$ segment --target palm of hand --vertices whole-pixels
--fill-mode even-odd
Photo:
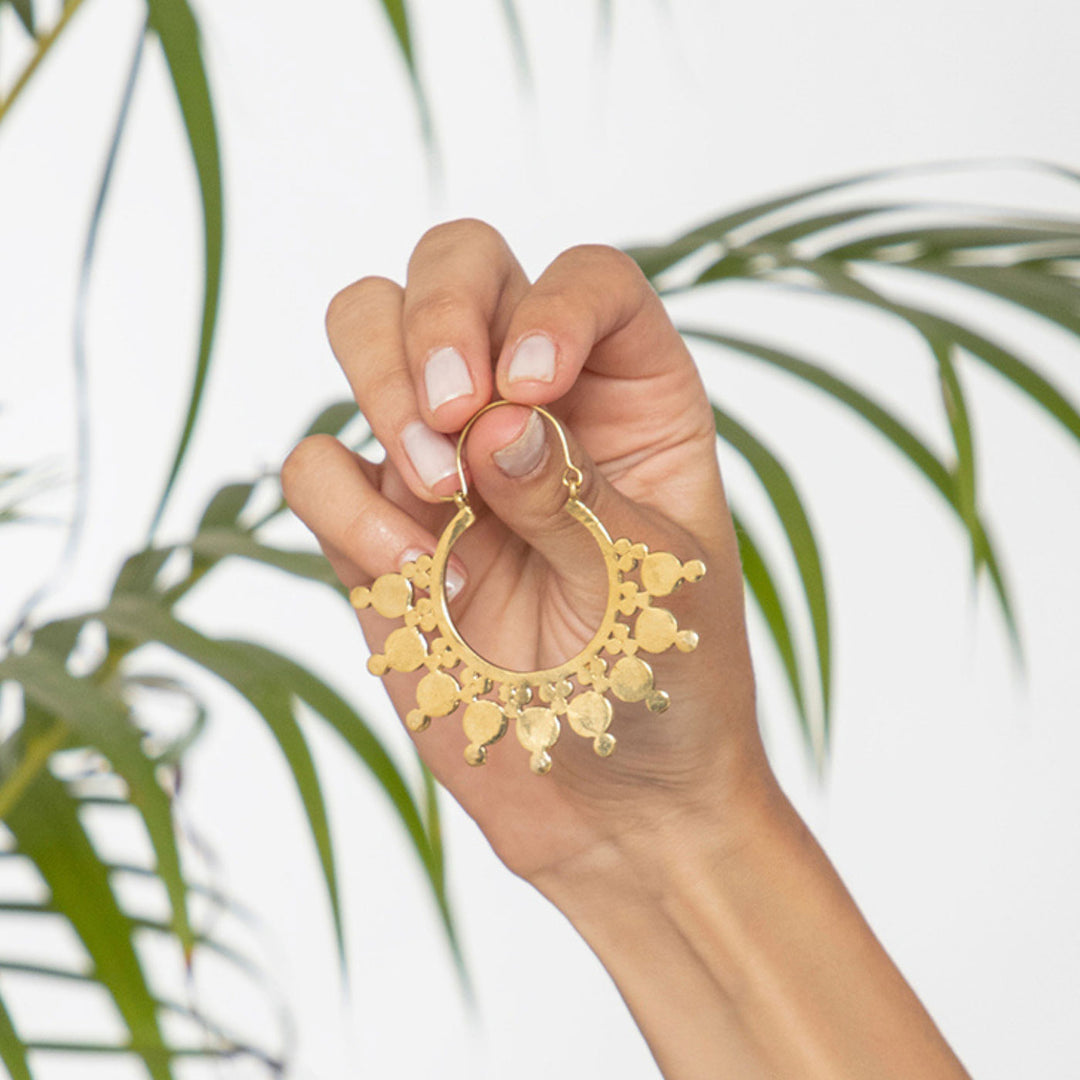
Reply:
[[[553,752],[555,767],[543,780],[529,774],[528,757],[510,731],[491,751],[483,769],[470,769],[461,753],[467,743],[457,716],[436,719],[417,739],[418,750],[432,770],[482,826],[504,861],[529,876],[576,846],[591,845],[611,828],[612,802],[624,803],[627,821],[646,808],[630,805],[660,781],[670,782],[704,734],[706,672],[719,635],[716,596],[672,600],[683,623],[705,631],[706,646],[700,656],[675,654],[649,656],[659,686],[670,692],[676,706],[662,717],[649,713],[644,705],[616,702],[612,730],[620,742],[614,758],[600,762],[589,743],[565,731]],[[623,501],[604,500],[617,520],[604,522],[613,538],[623,536],[674,552],[683,559],[716,557],[719,537],[697,535],[698,501],[665,499],[667,491],[699,488],[716,498],[720,491],[708,412],[697,378],[611,385],[615,380],[583,376],[558,409],[583,451]],[[608,601],[608,583],[599,549],[580,525],[568,537],[567,558],[546,558],[492,512],[483,511],[455,548],[469,570],[472,586],[450,610],[459,633],[477,654],[511,671],[548,669],[577,655],[591,642]],[[389,462],[380,476],[383,493],[428,520],[437,535],[450,513],[415,500]],[[420,674],[388,676],[391,698],[403,718],[414,706]],[[707,436],[688,440],[687,416],[696,410],[709,423]],[[379,649],[387,631],[384,620],[364,618],[371,647]],[[484,464],[469,454],[477,492],[483,493]]]

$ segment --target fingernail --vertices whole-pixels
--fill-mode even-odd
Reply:
[[[445,590],[448,599],[452,599],[462,591],[466,582],[465,577],[453,564],[447,566],[445,577]],[[407,563],[414,562],[423,555],[431,553],[417,548],[407,550],[401,557],[399,564],[399,572]]]
[[[418,420],[409,424],[402,430],[400,438],[407,455],[421,480],[429,489],[434,487],[439,481],[456,473],[456,461],[454,448],[446,438],[430,429],[422,421]]]
[[[460,593],[465,585],[465,580],[464,575],[453,566],[449,564],[446,569],[445,578],[445,590],[448,599],[452,599]]]
[[[433,411],[449,401],[473,393],[474,386],[465,361],[456,348],[447,346],[436,350],[429,356],[424,368],[424,378],[429,408]]]
[[[425,554],[430,553],[418,548],[411,548],[402,554],[399,561],[399,573],[407,563],[415,563],[418,558]]]
[[[533,380],[548,382],[553,380],[555,372],[555,347],[553,342],[544,335],[534,334],[524,339],[518,344],[512,357],[507,374],[508,381]]]
[[[542,423],[538,413],[532,411],[520,434],[508,445],[493,453],[493,459],[503,473],[511,477],[522,477],[533,471],[540,463],[546,448],[546,442]]]

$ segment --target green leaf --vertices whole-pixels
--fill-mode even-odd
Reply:
[[[186,729],[170,741],[160,750],[154,751],[154,761],[159,765],[176,766],[204,733],[208,719],[208,712],[206,706],[189,686],[170,676],[143,674],[124,676],[124,687],[136,687],[140,689],[165,692],[186,699],[192,708],[192,718]]]
[[[613,0],[597,0],[597,40],[598,48],[602,51],[610,50],[614,28],[614,21]]]
[[[80,616],[53,621],[35,629],[33,633],[33,646],[53,653],[65,662],[75,646],[79,636],[86,623],[86,618]]]
[[[455,958],[460,960],[460,952],[441,876],[441,850],[435,850],[413,795],[394,762],[366,722],[344,698],[309,671],[281,653],[247,642],[208,638],[170,616],[167,612],[142,598],[123,597],[99,616],[114,633],[133,641],[158,641],[206,666],[247,696],[246,685],[252,681],[264,689],[272,685],[304,702],[343,738],[373,775],[394,806],[427,873]]]
[[[197,949],[214,952],[254,979],[265,980],[266,972],[262,971],[247,958],[228,945],[206,934],[198,933],[196,937]],[[50,900],[41,902],[0,900],[0,913],[38,915],[55,918],[65,913]],[[15,965],[7,961],[0,961],[0,968],[7,970],[19,970],[65,978],[96,981],[93,973],[75,972],[38,965],[23,964]],[[129,915],[132,925],[137,928],[172,937],[173,929],[168,923],[144,917]],[[80,806],[93,805],[93,801],[76,795],[76,800]],[[106,863],[107,870],[112,868]]]
[[[908,427],[882,405],[849,383],[820,366],[778,348],[697,327],[680,327],[679,331],[683,336],[736,350],[786,372],[819,389],[860,416],[897,448],[930,482],[955,509],[954,486],[948,468]]]
[[[354,400],[343,400],[334,403],[323,409],[309,425],[304,433],[305,437],[317,434],[326,434],[337,435],[357,416],[359,409]]]
[[[318,434],[328,434],[338,437],[345,428],[358,414],[359,410],[353,400],[343,400],[332,404],[322,410],[306,429],[302,437]],[[283,497],[278,499],[277,504],[251,525],[250,531],[255,532],[289,508]],[[370,429],[356,450],[362,450],[375,441]]]
[[[226,911],[249,927],[257,928],[258,921],[254,913],[227,895],[210,886],[197,881],[189,881],[187,887],[189,892],[203,898],[209,903],[222,910]],[[154,879],[158,877],[157,871],[134,863],[119,861],[102,861],[110,873],[124,874],[143,879]],[[0,849],[0,860],[8,854]]]
[[[806,744],[813,747],[814,740],[804,698],[802,675],[784,604],[772,574],[758,544],[740,516],[732,509],[732,516],[738,541],[743,576],[766,622],[767,627],[781,660],[797,711]]]
[[[625,249],[638,263],[647,277],[653,278],[709,244],[718,243],[725,249],[732,233],[743,227],[766,222],[774,215],[795,210],[800,204],[873,183],[966,170],[975,167],[1005,166],[1049,173],[1073,183],[1080,182],[1080,174],[1053,163],[1027,159],[1000,162],[954,161],[874,170],[793,191],[739,208],[695,228],[665,244],[633,246]],[[777,226],[771,235],[783,237],[785,228],[794,228],[791,238],[802,234],[802,227],[797,224],[793,226]],[[840,214],[852,213],[855,218],[866,211],[865,207],[852,211],[841,209]],[[914,209],[916,204],[898,204],[897,209]],[[823,223],[831,212],[817,219]]]
[[[11,1080],[33,1080],[30,1072],[24,1044],[19,1037],[2,997],[0,995],[0,1062],[7,1068]]]
[[[856,206],[822,214],[816,214],[776,228],[757,234],[748,246],[757,246],[761,244],[776,244],[787,245],[801,240],[826,230],[878,215],[913,210],[923,210],[927,208],[910,204],[894,204],[877,203]]]
[[[902,304],[889,304],[888,310],[911,322],[948,335],[953,342],[997,372],[1018,388],[1057,421],[1075,439],[1080,443],[1080,412],[1056,387],[1017,356],[961,323]]]
[[[433,775],[422,760],[418,759],[422,778],[424,799],[423,808],[423,820],[433,856],[433,871],[437,876],[441,886],[445,889],[445,867],[443,857],[441,823],[441,816],[439,807],[438,784]]]
[[[35,15],[31,0],[9,0],[26,32],[32,36],[36,36],[35,19]]]
[[[429,150],[433,150],[435,145],[434,132],[429,104],[414,53],[410,21],[404,0],[381,0],[383,10],[391,26],[409,75],[420,120],[423,139]]]
[[[106,626],[120,638],[135,643],[159,642],[194,661],[226,682],[247,699],[267,724],[290,768],[305,810],[320,862],[330,901],[339,951],[344,957],[344,935],[335,863],[322,790],[311,754],[293,708],[293,691],[277,672],[268,671],[245,643],[213,640],[174,618],[160,605],[124,597],[110,605],[100,616]]]
[[[114,596],[126,593],[145,593],[152,592],[156,578],[169,557],[173,553],[173,549],[167,547],[146,549],[135,554],[126,559],[119,572],[112,591]]]
[[[69,731],[68,725],[61,720],[50,718],[50,724],[36,725],[33,731],[18,731],[6,739],[0,746],[0,761],[4,766],[0,781],[0,821],[4,820],[24,795],[38,774],[46,769],[53,753],[62,748],[68,739]],[[14,765],[9,765],[8,761],[14,761]]]
[[[198,526],[199,531],[220,526],[234,526],[248,502],[254,489],[254,484],[244,482],[225,485],[213,495],[204,512]]]
[[[54,904],[62,910],[91,957],[96,978],[110,994],[130,1032],[132,1045],[143,1059],[154,1080],[172,1080],[168,1054],[158,1023],[156,1004],[148,986],[133,943],[134,925],[117,904],[105,870],[78,817],[78,806],[65,787],[46,770],[36,776],[27,794],[5,819],[20,852],[30,858],[49,889]]]
[[[148,0],[149,28],[156,33],[162,45],[186,131],[198,180],[202,207],[204,242],[204,287],[200,337],[191,393],[183,428],[170,470],[150,526],[150,537],[155,533],[184,460],[195,425],[210,368],[211,354],[220,296],[223,243],[223,203],[220,154],[213,104],[202,55],[199,31],[194,15],[186,0]]]
[[[950,343],[960,346],[1004,374],[1062,422],[1075,437],[1080,441],[1080,416],[1060,392],[1020,360],[982,336],[956,322],[912,306],[895,302],[850,275],[830,260],[806,260],[805,265],[817,275],[822,289],[891,314],[912,326],[926,341],[932,350]],[[977,521],[972,535],[977,565],[986,564],[1017,656],[1022,661],[1022,644],[1008,589],[988,533],[981,521]]]
[[[284,1065],[265,1051],[230,1035],[200,1012],[184,1004],[161,997],[153,997],[154,1009],[167,1011],[194,1021],[200,1026],[204,1040],[213,1040],[217,1045],[201,1047],[210,1057],[225,1057],[244,1055],[255,1058],[278,1073]],[[0,971],[13,972],[84,984],[99,984],[95,973],[69,969],[55,965],[25,963],[0,960]],[[129,1053],[128,1047],[123,1044],[94,1043],[90,1045],[98,1052],[125,1055]],[[64,1043],[50,1043],[49,1048],[54,1051],[79,1052],[82,1044]],[[175,1046],[167,1051],[169,1058],[185,1054],[185,1048]],[[0,905],[0,910],[19,911],[19,905]],[[146,920],[132,919],[133,924],[141,928],[147,925]],[[44,1043],[28,1043],[34,1048],[43,1049]],[[56,914],[45,910],[46,914]]]
[[[652,278],[675,265],[707,244],[714,243],[726,244],[729,234],[741,227],[789,209],[801,203],[865,184],[896,178],[921,171],[934,171],[934,166],[876,170],[794,191],[742,207],[695,228],[667,244],[632,247],[625,249],[638,263],[647,277]]]
[[[963,511],[955,478],[943,462],[896,417],[859,390],[820,367],[783,351],[731,336],[697,328],[680,328],[684,335],[743,352],[791,374],[822,390],[857,413],[898,449],[923,475],[945,500],[968,532],[977,566],[987,566],[1018,656],[1022,654],[1021,647],[1007,587],[985,524],[976,511],[973,516]]]
[[[938,365],[940,390],[956,453],[955,481],[958,507],[971,535],[975,537],[978,527],[975,454],[969,413],[964,392],[953,360],[951,343],[935,340],[930,345]],[[976,572],[980,562],[977,546],[973,545]]]
[[[946,278],[971,286],[979,291],[995,295],[1058,324],[1073,334],[1080,336],[1080,290],[1070,282],[1058,276],[1023,267],[974,267],[958,266],[939,259],[917,259],[907,265],[912,269]]]
[[[12,679],[21,684],[26,698],[48,713],[65,721],[76,736],[102,753],[130,787],[132,802],[141,814],[157,859],[157,873],[166,887],[170,900],[174,930],[186,954],[190,955],[194,942],[193,931],[188,918],[185,887],[173,823],[170,798],[160,785],[153,762],[143,750],[140,732],[130,721],[126,708],[120,699],[90,680],[73,678],[54,654],[34,649],[21,656],[10,655],[0,662],[0,681]]]
[[[142,63],[146,33],[143,25],[138,31],[136,45],[130,62],[86,234],[79,270],[73,317],[73,365],[76,426],[76,460],[75,497],[65,545],[59,561],[50,578],[29,601],[30,609],[36,608],[75,563],[85,526],[89,500],[92,447],[89,372],[86,345],[86,330],[93,265],[103,216]]]
[[[919,259],[931,256],[949,256],[958,251],[970,252],[980,249],[1052,244],[1067,244],[1080,250],[1080,221],[1045,217],[1004,216],[996,221],[921,227],[876,234],[831,247],[826,252],[831,258],[847,261],[875,260],[884,255],[886,261],[893,262],[895,257],[891,249],[910,247],[914,253],[910,258]],[[967,214],[980,212],[969,208]],[[921,210],[918,206],[902,208]]]
[[[531,63],[517,5],[516,0],[500,0],[500,4],[516,63],[517,72],[523,86],[527,87],[531,86],[532,80]]]
[[[794,556],[809,611],[817,655],[822,707],[822,751],[828,746],[830,731],[831,682],[830,631],[826,588],[817,542],[802,500],[787,471],[776,457],[756,436],[724,410],[713,402],[713,412],[717,433],[743,456],[759,479],[777,514]]]
[[[327,585],[343,595],[346,591],[323,555],[317,553],[277,548],[257,541],[249,533],[227,528],[215,528],[199,532],[192,541],[192,551],[197,557],[215,562],[228,557],[237,557],[271,566],[297,576]]]

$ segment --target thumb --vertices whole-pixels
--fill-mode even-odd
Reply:
[[[474,486],[495,516],[522,541],[540,554],[557,574],[572,609],[588,619],[586,612],[603,610],[609,589],[598,544],[585,526],[565,509],[572,483],[580,476],[576,496],[599,520],[613,541],[623,537],[661,547],[674,543],[684,549],[691,539],[673,539],[682,532],[655,512],[626,498],[603,476],[568,429],[560,425],[566,439],[566,452],[555,426],[538,411],[527,406],[507,405],[480,416],[468,436],[465,451]]]

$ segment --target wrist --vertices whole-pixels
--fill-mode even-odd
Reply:
[[[720,866],[770,830],[765,827],[789,806],[776,781],[755,733],[744,747],[727,746],[716,759],[686,772],[692,777],[681,782],[657,783],[655,791],[637,787],[615,808],[607,807],[603,820],[591,830],[591,839],[563,858],[522,874],[575,924],[588,921],[594,908],[606,909],[616,900],[621,907],[631,902],[659,911],[674,893],[684,888],[691,867]]]
[[[718,981],[696,942],[672,915],[679,911],[679,900],[697,866],[722,867],[751,843],[772,800],[782,797],[768,768],[723,787],[723,797],[680,800],[678,809],[639,807],[624,827],[528,877],[532,884],[565,914],[611,975],[668,1080],[713,1080],[719,1071],[751,1080],[774,1075],[765,1068],[726,987]]]
[[[729,1075],[863,1080],[867,1076],[919,1076],[939,1080],[960,1080],[966,1073],[872,932],[824,854],[767,769],[746,775],[709,809],[707,802],[690,802],[662,817],[635,816],[635,824],[539,876],[532,882],[564,912],[611,973],[669,1080],[693,1080],[727,1071]]]

